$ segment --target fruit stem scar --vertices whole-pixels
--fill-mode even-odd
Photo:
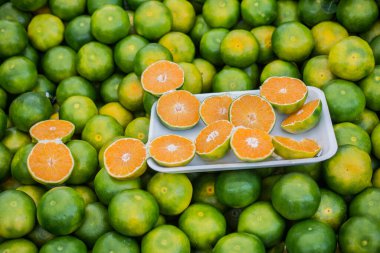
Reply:
[[[247,145],[251,147],[252,148],[257,148],[259,144],[259,142],[257,138],[251,137],[249,138],[247,138],[246,141]]]

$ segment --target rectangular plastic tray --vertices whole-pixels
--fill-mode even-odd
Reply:
[[[276,112],[276,123],[270,134],[275,135],[288,136],[299,140],[303,138],[310,138],[316,140],[321,147],[321,151],[315,158],[286,160],[274,154],[274,155],[264,161],[256,162],[245,162],[240,160],[234,155],[232,150],[230,149],[226,156],[221,159],[214,161],[206,161],[195,155],[194,159],[186,166],[178,167],[163,167],[156,163],[152,158],[148,158],[148,163],[149,167],[156,171],[170,173],[186,173],[230,170],[249,169],[297,165],[314,163],[326,160],[333,156],[337,150],[337,144],[326,100],[324,94],[320,89],[313,87],[308,87],[308,96],[306,102],[316,99],[320,99],[322,103],[322,111],[320,120],[316,127],[302,134],[289,134],[280,128],[281,121],[287,116]],[[206,126],[201,119],[194,128],[187,130],[179,131],[171,130],[162,125],[156,113],[156,102],[152,108],[150,120],[149,137],[148,143],[158,136],[169,134],[177,134],[188,138],[194,141],[200,130]],[[210,93],[195,95],[201,102],[207,97],[216,95],[227,94],[234,98],[238,97],[245,94],[259,94],[259,90],[252,90],[248,91],[231,92],[219,93]]]

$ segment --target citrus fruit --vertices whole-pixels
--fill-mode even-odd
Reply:
[[[213,252],[218,253],[223,253],[227,252],[234,253],[241,252],[243,251],[249,253],[262,253],[266,252],[265,247],[262,241],[255,235],[246,233],[235,232],[226,235],[219,239],[213,249]]]
[[[368,76],[361,80],[359,84],[365,96],[366,100],[366,107],[372,110],[376,111],[380,111],[380,104],[376,98],[380,93],[380,88],[379,90],[380,85],[380,81],[378,80],[380,77],[380,67],[376,66],[373,72],[371,72]]]
[[[260,75],[260,83],[262,83],[266,80],[271,77],[277,76],[278,77],[289,77],[301,79],[301,75],[296,64],[292,62],[289,62],[278,59],[276,59],[269,63],[264,66]]]
[[[48,241],[41,247],[39,252],[44,253],[53,253],[58,252],[67,253],[75,251],[75,252],[79,253],[83,253],[87,252],[87,250],[86,246],[83,241],[82,241],[75,237],[71,236],[60,236],[52,239]]]
[[[380,234],[380,229],[377,223],[374,222],[370,217],[360,216],[355,216],[350,218],[340,227],[338,236],[339,244],[340,248],[342,252],[361,252],[365,253],[376,252],[380,249],[380,240],[379,242]]]
[[[196,58],[192,62],[199,71],[201,75],[202,79],[202,91],[200,92],[205,93],[210,92],[212,88],[212,80],[216,73],[216,69],[215,68],[211,63],[206,60],[205,60],[202,58]]]
[[[327,83],[323,90],[325,94],[330,114],[332,121],[336,123],[350,121],[354,121],[363,111],[365,107],[366,102],[364,93],[355,83],[348,81],[340,79],[334,79]]]
[[[240,15],[240,8],[238,0],[205,0],[202,9],[202,14],[205,20],[210,27],[215,28],[226,28],[228,29],[234,26],[238,22]]]
[[[321,200],[318,208],[314,215],[310,218],[322,222],[328,225],[335,230],[338,230],[340,226],[345,220],[346,218],[347,206],[342,196],[339,195],[329,190],[321,188],[320,190],[321,194]]]
[[[306,63],[303,70],[303,80],[307,86],[313,86],[318,88],[323,89],[326,84],[331,80],[335,78],[335,76],[331,71],[329,68],[328,61],[328,56],[324,55],[320,55],[309,59]]]
[[[98,110],[94,102],[90,98],[83,96],[69,96],[61,105],[59,111],[59,115],[60,119],[66,120],[72,122],[75,126],[75,133],[77,134],[81,133],[86,124],[89,119],[98,114]]]
[[[77,185],[89,182],[95,175],[97,171],[98,167],[98,162],[96,149],[91,145],[87,142],[82,140],[72,140],[66,144],[70,150],[74,160],[74,165],[73,170],[70,176],[67,181],[68,184],[73,184]]]
[[[134,138],[138,139],[144,143],[147,143],[148,139],[150,121],[149,118],[145,117],[137,117],[130,122],[125,129],[124,135],[130,138]]]
[[[36,66],[28,58],[21,56],[14,56],[6,59],[0,66],[0,86],[7,92],[11,94],[19,94],[28,91],[32,90],[36,84],[38,75]]]
[[[189,32],[193,26],[195,21],[195,14],[196,14],[194,9],[190,2],[183,0],[165,0],[164,3],[168,8],[170,10],[173,22],[171,31],[176,31],[184,33],[189,33]]]
[[[299,21],[298,6],[298,2],[294,2],[293,0],[281,0],[277,2],[277,16],[274,23],[275,26],[279,26],[281,24],[288,22],[295,21]]]
[[[366,109],[364,109],[364,110],[355,121],[352,122],[354,123],[363,129],[369,134],[371,134],[376,125],[380,123],[379,117],[377,115],[374,111]]]
[[[11,127],[6,129],[5,134],[2,140],[1,141],[4,146],[9,150],[12,155],[20,148],[26,145],[32,141],[29,135],[21,131],[14,127]]]
[[[148,150],[149,150],[150,156],[155,162],[162,166],[169,167],[184,166],[191,162],[195,155],[195,145],[191,140],[179,135],[173,134],[163,135],[156,138],[150,142]]]
[[[200,41],[200,45],[199,47],[200,53],[202,57],[203,58],[213,64],[219,66],[223,65],[223,61],[221,55],[221,43],[224,38],[228,33],[229,32],[227,29],[223,28],[215,28],[205,32]]]
[[[38,122],[32,126],[29,130],[30,135],[36,142],[47,140],[49,141],[60,140],[63,142],[67,142],[71,138],[74,133],[75,125],[69,121],[63,120],[46,120]]]
[[[54,15],[46,13],[47,14],[39,14],[33,17],[28,26],[27,31],[29,39],[34,48],[40,51],[45,51],[60,44],[64,38],[64,25],[61,19]]]
[[[335,233],[333,229],[327,225],[321,222],[314,220],[305,220],[297,223],[290,228],[287,234],[285,241],[286,246],[288,252],[312,252],[329,253],[334,252],[337,245],[336,237]]]
[[[111,76],[102,82],[100,86],[100,95],[102,99],[102,101],[106,103],[113,102],[119,102],[118,92],[118,88],[120,83],[124,76],[118,73],[116,73]]]
[[[315,162],[307,164],[302,164],[289,166],[284,168],[285,172],[299,172],[307,174],[312,177],[315,181],[319,182],[320,177],[321,179],[322,169],[322,163],[320,162]]]
[[[4,110],[7,105],[8,95],[6,91],[2,88],[0,86],[0,109]]]
[[[126,73],[134,72],[133,71],[134,67],[133,65],[135,57],[138,51],[149,43],[148,42],[144,37],[134,34],[132,35],[126,36],[126,37],[122,39],[115,45],[114,50],[114,59],[116,64],[120,70]]]
[[[334,127],[334,131],[338,146],[349,144],[356,146],[368,153],[370,153],[372,145],[371,144],[371,140],[369,134],[359,126],[349,122],[342,122],[344,123],[335,124]]]
[[[250,26],[255,27],[272,24],[276,19],[277,15],[277,2],[274,0],[262,0],[258,1],[252,0],[243,0],[241,3],[241,13],[243,20],[249,24]]]
[[[45,96],[40,93],[28,92],[24,93],[13,100],[10,106],[9,111],[9,118],[13,123],[15,127],[22,131],[26,132],[36,123],[43,120],[47,120],[53,112],[53,109],[49,99]]]
[[[292,61],[299,62],[305,60],[311,53],[314,47],[314,40],[310,29],[301,23],[296,21],[281,24],[275,29],[272,35],[272,48],[275,54],[281,59],[287,61]]]
[[[380,188],[371,187],[367,188],[355,196],[350,203],[349,208],[349,215],[350,217],[355,216],[363,216],[370,217],[377,221],[377,223],[380,219],[380,214],[376,211],[379,209],[378,202],[379,204],[380,194]]]
[[[123,6],[123,1],[121,0],[88,0],[87,3],[87,10],[89,14],[93,14],[96,10],[108,4],[113,5]],[[129,1],[131,0],[127,0]]]
[[[8,1],[2,0],[4,1],[0,1],[0,19],[2,19],[10,21],[14,21],[20,23],[23,27],[27,27],[27,26],[30,21],[32,17],[32,14],[27,12],[22,11],[14,6],[10,1]]]
[[[50,0],[49,3],[49,7],[51,12],[55,15],[62,19],[62,20],[69,21],[78,16],[84,13],[86,9],[86,1],[84,0],[73,0],[69,1],[61,0]]]
[[[37,206],[39,202],[43,195],[46,191],[42,186],[30,185],[23,185],[18,187],[15,189],[25,193],[33,200],[36,206]]]
[[[298,11],[301,21],[310,27],[316,25],[321,22],[328,20],[330,20],[334,17],[334,13],[325,9],[323,5],[325,3],[321,2],[318,2],[310,0],[300,0],[298,4]],[[329,5],[333,6],[333,3]]]
[[[144,91],[142,85],[138,76],[134,73],[130,73],[121,80],[118,86],[117,90],[118,100],[122,106],[128,110],[133,112],[142,110],[143,108],[143,95]]]
[[[200,115],[203,122],[207,125],[219,120],[228,120],[228,114],[229,108],[233,100],[231,96],[227,95],[215,95],[213,96],[207,97],[206,99],[201,102],[200,109]]]
[[[195,54],[195,46],[190,37],[186,34],[181,32],[172,31],[164,35],[159,39],[159,43],[170,51],[173,57],[173,61],[178,63],[181,62],[192,62],[194,58]]]
[[[307,88],[303,81],[299,79],[288,77],[270,77],[264,81],[264,82],[260,87],[260,96],[264,97],[277,111],[288,114],[292,113],[296,111],[301,108],[305,101],[307,96],[308,92]]]
[[[0,108],[0,139],[2,139],[5,134],[5,132],[7,128],[7,124],[8,118],[7,114],[5,114],[4,110]]]
[[[40,56],[38,51],[34,47],[29,44],[28,44],[24,50],[21,54],[21,56],[23,56],[27,58],[33,62],[36,66],[39,64]]]
[[[156,173],[149,181],[147,187],[147,191],[151,193],[154,197],[159,205],[160,213],[164,215],[172,215],[170,216],[178,215],[184,211],[189,205],[191,201],[193,190],[192,184],[186,175],[182,174]]]
[[[262,241],[266,247],[271,247],[277,244],[281,239],[284,233],[285,229],[285,220],[280,216],[269,202],[260,201],[254,203],[243,210],[239,217],[238,222],[238,226],[237,231],[241,233],[246,233],[253,234],[259,237]]]
[[[317,99],[308,102],[303,105],[300,109],[291,114],[287,117],[281,122],[281,128],[287,132],[292,133],[300,133],[305,132],[315,127],[319,122],[321,117],[322,109],[322,105],[321,100]]]
[[[35,184],[36,182],[33,178],[29,172],[27,164],[27,160],[30,153],[34,146],[34,144],[30,143],[21,147],[20,147],[14,155],[12,159],[12,161],[10,165],[12,177],[18,181],[22,184],[29,185]],[[8,157],[4,156],[3,158],[5,159]],[[8,160],[4,160],[5,164]]]
[[[226,208],[226,206],[220,202],[216,195],[215,190],[215,183],[217,178],[217,174],[209,173],[205,173],[207,174],[203,174],[193,182],[193,196],[192,198],[193,202],[197,203],[198,202],[208,204],[215,207],[223,212]]]
[[[163,253],[178,253],[176,252],[191,253],[190,242],[188,238],[185,233],[176,227],[172,225],[162,225],[155,228],[146,234],[143,238],[141,244],[141,252],[144,253],[152,252]]]
[[[196,203],[191,205],[180,215],[178,223],[179,228],[187,235],[190,241],[192,247],[198,249],[211,249],[218,240],[225,235],[226,231],[226,221],[224,217],[220,211],[214,207],[207,204]]]
[[[254,128],[238,127],[236,131],[233,134],[230,141],[230,145],[235,155],[241,160],[249,162],[255,162],[264,160],[271,156],[274,150],[274,149],[270,135],[265,131],[258,128]]]
[[[317,24],[311,28],[311,30],[315,43],[314,54],[319,55],[328,55],[332,47],[337,43],[343,39],[349,36],[347,30],[340,24],[336,22],[332,21],[324,21]]]
[[[135,11],[134,18],[134,27],[137,33],[142,36],[149,40],[157,40],[167,33],[172,29],[173,21],[170,10],[165,4],[158,1],[146,1],[140,5]]]
[[[275,59],[274,54],[272,48],[271,40],[273,32],[274,32],[275,28],[274,26],[268,26],[270,25],[266,26],[262,26],[256,27],[251,30],[251,32],[254,36],[259,46],[259,51],[257,61],[259,63],[265,64]]]
[[[8,176],[11,166],[12,158],[12,154],[4,144],[0,143],[0,182]]]
[[[380,157],[380,145],[379,147],[380,139],[380,124],[377,124],[377,125],[374,129],[371,134],[371,140],[373,148],[373,153],[375,156],[375,157],[379,159]]]
[[[319,188],[316,182],[308,175],[301,173],[293,172],[282,176],[274,185],[272,191],[272,204],[276,211],[282,215],[283,217],[289,220],[299,220],[311,217],[317,210],[320,202],[321,196]]]
[[[227,120],[218,120],[211,123],[202,129],[198,134],[195,140],[196,151],[197,155],[206,160],[216,160],[221,158],[225,156],[229,149],[229,144],[233,128],[233,125]]]
[[[358,2],[351,0],[347,0],[345,1],[339,2],[338,7],[336,11],[336,17],[339,22],[344,26],[345,26],[350,33],[354,33],[365,32],[369,30],[372,25],[377,19],[379,14],[378,11],[378,7],[375,1],[371,0],[363,2]]]
[[[141,76],[145,69],[152,64],[157,61],[164,60],[170,61],[174,60],[169,50],[163,46],[157,43],[150,43],[143,47],[136,53],[134,61],[134,71],[136,75]],[[155,1],[150,1],[153,2],[157,2]]]
[[[74,164],[74,160],[70,150],[67,146],[59,142],[38,142],[33,148],[30,152],[27,159],[27,164],[29,172],[34,180],[43,184],[60,184],[66,181],[69,177],[73,170]]]
[[[9,1],[11,2],[13,6],[23,11],[35,11],[39,9],[44,6],[47,2],[47,0],[36,0],[38,1],[22,0],[20,1],[14,0]]]
[[[275,150],[274,152],[279,155],[285,159],[294,159],[311,158],[316,156],[320,152],[321,146],[314,140],[306,138],[299,140],[294,139],[289,137],[279,136],[274,136],[272,140]]]
[[[10,240],[4,242],[0,244],[0,252],[19,253],[37,253],[38,251],[38,249],[35,244],[34,245],[31,241],[21,238],[18,239]]]
[[[121,7],[117,5],[104,5],[95,11],[91,16],[91,32],[95,39],[102,43],[108,44],[112,44],[127,36],[130,28],[130,24],[128,15],[126,11]]]
[[[204,34],[211,29],[203,17],[203,15],[202,14],[198,14],[195,19],[194,24],[189,34],[194,43],[194,44],[198,46]]]
[[[72,96],[84,96],[90,98],[91,100],[95,100],[96,98],[96,91],[94,86],[88,81],[84,78],[80,76],[73,76],[65,79],[60,82],[59,83],[56,90],[56,100],[58,104],[62,105],[64,101],[68,98]]]
[[[343,39],[339,42],[334,45],[330,50],[329,55],[329,66],[332,73],[341,78],[352,81],[357,81],[365,77],[370,74],[373,70],[375,66],[375,61],[372,50],[368,43],[364,40],[356,36],[350,36]]]
[[[373,173],[372,182],[372,186],[375,187],[380,188],[380,171],[379,169],[375,169]]]
[[[179,90],[166,93],[160,97],[157,103],[157,114],[162,123],[166,126],[172,129],[182,130],[191,128],[195,126],[198,122],[200,118],[199,110],[200,102],[194,95],[187,91],[183,90]]]
[[[265,99],[257,95],[245,94],[247,95],[242,95],[234,100],[231,105],[229,111],[229,118],[232,124],[236,127],[241,126],[251,128],[256,128],[269,133],[272,129],[275,123],[276,116],[274,111],[270,103]],[[255,146],[258,144],[251,143],[250,146]]]
[[[2,32],[0,34],[0,57],[5,58],[19,54],[24,50],[27,45],[28,40],[26,31],[22,25],[17,22],[5,20],[3,18],[0,22],[0,28]]]
[[[224,171],[220,173],[217,177],[215,184],[215,192],[218,199],[221,203],[227,206],[235,208],[241,208],[245,207],[249,205],[258,199],[261,189],[261,184],[260,177],[256,174],[251,171],[247,170],[240,171]]]
[[[55,96],[56,89],[56,85],[51,81],[48,79],[43,75],[39,74],[37,78],[37,82],[32,91],[34,92],[38,92],[44,95],[50,99],[51,100],[53,100]]]
[[[35,205],[32,199],[25,193],[20,191],[14,190],[6,190],[0,193],[0,204],[2,207],[0,211],[0,220],[1,224],[0,229],[0,237],[9,239],[14,238],[18,238],[23,236],[30,232],[33,228],[35,224],[35,218],[36,210]]]
[[[73,185],[75,186],[71,186],[81,197],[84,201],[85,205],[86,206],[91,203],[97,202],[97,196],[94,191],[93,189],[88,186],[84,185],[79,185],[77,186]]]
[[[370,42],[370,46],[373,52],[375,60],[376,65],[378,65],[380,62],[380,37],[378,36],[377,36]]]
[[[131,112],[126,109],[118,102],[111,102],[104,105],[100,108],[99,109],[99,114],[102,115],[107,115],[112,117],[124,128],[130,123],[133,118],[133,116]]]
[[[112,229],[108,221],[108,212],[106,207],[102,204],[98,202],[90,203],[90,204],[86,205],[85,210],[85,214],[84,219],[80,227],[75,231],[75,235],[81,240],[86,243],[89,248],[93,247],[97,239],[106,233],[112,230]]]
[[[176,63],[166,60],[161,60],[153,63],[147,67],[144,71],[141,76],[141,83],[144,90],[156,96],[160,96],[166,92],[173,90],[178,89],[183,86],[184,80],[184,71],[181,66]]]
[[[87,15],[82,15],[76,17],[69,22],[67,24],[65,28],[64,37],[65,41],[67,44],[69,46],[73,49],[77,51],[84,45],[89,42],[93,40],[94,40],[94,38],[91,32],[91,17]]]
[[[42,58],[42,68],[47,78],[52,81],[58,83],[63,80],[72,76],[76,76],[76,62],[75,64],[76,56],[76,52],[69,47],[65,46],[57,46],[52,48],[51,48],[46,51]]]
[[[158,99],[157,97],[147,92],[144,92],[143,97],[143,103],[144,111],[145,111],[147,115],[151,115],[151,109],[153,105]]]
[[[92,251],[94,253],[110,252],[111,251],[118,252],[122,251],[126,253],[138,253],[140,252],[139,245],[135,240],[129,237],[124,236],[114,231],[110,232],[108,232],[103,235],[96,241]]]
[[[128,190],[125,190],[115,195],[111,200],[108,209],[110,223],[115,230],[127,236],[140,236],[151,230],[154,226],[159,216],[159,207],[154,197],[149,192],[139,189],[132,189]]]
[[[109,77],[113,73],[114,69],[114,65],[113,58],[112,49],[106,45],[95,41],[92,41],[82,46],[79,50],[77,54],[77,59],[76,64],[77,72],[83,77],[91,81],[102,81]]]
[[[203,85],[202,80],[202,76],[200,72],[196,66],[192,63],[186,62],[182,62],[178,65],[182,68],[184,72],[184,80],[183,85],[181,89],[191,92],[193,94],[198,94],[202,92]]]
[[[348,145],[338,147],[338,150],[333,157],[323,163],[323,176],[328,187],[335,192],[344,195],[356,194],[371,185],[372,172],[370,155],[356,146]]]

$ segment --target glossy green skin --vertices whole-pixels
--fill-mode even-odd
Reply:
[[[240,246],[239,249],[250,250],[246,252],[265,253],[265,251],[266,253],[264,244],[261,241],[256,235],[252,234],[235,232],[224,236],[217,242],[212,252],[216,253],[235,252],[239,252],[234,250],[237,248],[235,247]]]
[[[210,173],[209,174],[205,174],[198,178],[193,182],[193,201],[212,205],[221,211],[225,211],[226,210],[226,206],[220,202],[216,195],[215,190],[215,184],[217,176],[216,174]]]
[[[1,141],[4,146],[10,151],[12,155],[15,154],[18,149],[32,142],[31,138],[28,134],[21,131],[14,127],[12,127],[6,129],[5,135]]]
[[[359,82],[360,87],[362,90],[365,96],[366,102],[366,107],[374,111],[380,111],[380,103],[378,99],[377,99],[380,95],[380,88],[379,90],[380,84],[380,66],[375,66],[375,68],[373,72]]]
[[[49,6],[52,13],[60,18],[65,21],[69,21],[74,18],[81,15],[85,12],[86,8],[86,0],[77,0],[68,2],[65,0],[50,0],[49,2]]]
[[[298,11],[300,18],[307,26],[312,27],[317,24],[323,21],[330,20],[334,17],[334,13],[333,12],[329,12],[323,9],[323,4],[320,4],[322,3],[311,0],[300,0],[298,4]]]
[[[4,144],[0,143],[0,182],[7,177],[9,172],[12,159],[12,155],[11,153]]]
[[[30,241],[22,238],[18,238],[20,239],[9,240],[0,244],[0,252],[21,253],[38,253],[38,249],[35,244],[34,244]]]
[[[139,248],[139,244],[133,238],[124,236],[114,231],[105,234],[100,237],[96,242],[94,246],[92,251],[93,253],[114,252],[136,253],[140,252]]]
[[[44,6],[47,2],[47,0],[21,0],[23,1],[16,0],[12,0],[10,1],[13,5],[13,6],[21,10],[26,11],[35,11]]]
[[[42,246],[39,252],[40,253],[54,253],[58,251],[58,252],[63,253],[69,253],[73,252],[80,253],[87,253],[87,249],[85,244],[80,240],[72,236],[60,236],[62,237],[57,237],[52,239]]]
[[[227,66],[215,74],[212,83],[212,92],[223,92],[236,91],[253,90],[254,85],[248,74],[242,70],[238,68],[230,67]]]
[[[373,153],[377,159],[380,159],[380,124],[378,124],[374,129],[372,132],[371,137],[371,141],[373,145]]]
[[[76,76],[76,52],[69,47],[65,46],[56,46],[46,51],[42,58],[42,68],[47,78],[53,82],[58,83],[63,80],[72,76]]]
[[[166,60],[170,61],[174,60],[169,50],[163,46],[157,43],[150,43],[140,49],[136,54],[134,61],[134,71],[136,75],[141,76],[141,75],[146,68],[153,63],[160,60]],[[152,1],[150,2],[154,2],[156,1]]]
[[[14,178],[22,184],[36,184],[36,182],[31,175],[28,169],[27,162],[28,157],[34,146],[34,144],[30,143],[26,145],[17,150],[15,154],[12,159],[11,167],[11,171],[13,178]]]
[[[202,11],[204,18],[208,24],[212,27],[221,27],[229,29],[238,22],[240,10],[239,9],[239,2],[235,0],[224,1],[218,0],[207,0],[203,5]]]
[[[344,123],[335,124],[334,126],[334,130],[335,136],[337,140],[338,146],[343,145],[350,144],[358,147],[366,152],[370,154],[372,145],[370,137],[368,133],[360,127],[359,126],[349,122],[342,122]]]
[[[277,1],[273,0],[265,1],[259,1],[259,2],[252,0],[243,0],[241,4],[241,14],[244,21],[245,21],[253,27],[256,27],[270,24],[276,19],[277,15]]]
[[[94,101],[95,101],[96,97],[96,91],[94,86],[88,81],[82,77],[78,76],[72,76],[61,81],[58,85],[56,91],[56,99],[58,104],[62,105],[66,99],[72,96],[84,96],[89,98]]]
[[[221,57],[220,47],[223,39],[228,33],[229,32],[227,29],[223,28],[214,28],[216,29],[211,29],[203,34],[203,35],[200,41],[200,45],[199,47],[202,58],[217,66],[221,66],[223,65],[223,61]]]
[[[5,134],[5,131],[7,127],[7,116],[4,111],[4,110],[0,108],[0,140],[2,139]]]
[[[0,20],[0,29],[3,31],[0,35],[0,57],[3,58],[8,58],[8,57],[20,54],[25,48],[27,44],[28,40],[27,38],[27,34],[23,26],[19,23],[6,20]]]
[[[380,188],[370,187],[361,192],[357,195],[355,197],[350,203],[349,209],[349,213],[350,217],[355,216],[363,216],[370,217],[376,220],[376,221],[380,221],[380,215],[378,211],[379,210],[380,196]]]
[[[129,35],[123,39],[118,42],[115,46],[114,51],[114,59],[117,66],[125,73],[129,73],[133,72],[134,68],[134,63],[135,57],[138,51],[149,43],[148,40],[143,37],[139,35]]]
[[[22,11],[15,7],[14,7],[12,3],[8,1],[0,1],[0,19],[5,19],[11,21],[15,21],[21,24],[22,26],[26,28],[30,21],[32,17],[32,14],[27,12]]]
[[[94,40],[94,38],[91,32],[91,17],[87,15],[83,15],[75,18],[68,23],[65,29],[64,35],[65,41],[70,47],[77,51],[78,50],[84,45],[89,42],[93,40]]]
[[[260,83],[262,83],[267,79],[270,77],[275,76],[285,76],[289,77],[298,78],[300,79],[302,77],[300,73],[296,64],[292,62],[284,61],[285,60],[276,59],[265,65],[261,73],[260,78]]]

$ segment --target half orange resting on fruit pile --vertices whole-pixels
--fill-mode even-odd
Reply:
[[[291,159],[310,158],[314,157],[320,152],[321,148],[316,141],[309,139],[303,139],[299,141],[288,137],[278,136],[273,136],[273,144],[275,148],[275,153],[286,159]]]
[[[308,92],[307,87],[302,80],[296,78],[286,77],[270,77],[264,81],[264,83],[260,87],[260,95],[269,101],[275,109],[282,113],[289,114],[294,112],[298,110],[304,103],[306,99]]]
[[[195,146],[193,142],[187,138],[179,135],[172,134],[160,136],[156,138],[150,143],[149,148],[150,157],[156,162],[161,165],[167,167],[171,167],[182,166],[186,165],[191,162],[195,155]]]
[[[229,108],[233,100],[234,99],[230,96],[226,95],[216,95],[218,96],[213,96],[209,97],[202,101],[201,105],[200,106],[200,115],[203,122],[207,125],[215,121],[220,120],[228,120]]]
[[[147,67],[144,71],[141,76],[141,83],[144,90],[150,93],[155,96],[160,96],[166,92],[173,90],[179,89],[183,85],[184,81],[184,72],[182,68],[176,63],[166,60],[161,60],[153,63]]]
[[[69,121],[63,120],[46,120],[37,123],[30,128],[29,132],[32,138],[36,141],[57,140],[62,140],[60,141],[65,142],[67,141],[71,138],[74,133],[75,128],[74,124]]]

